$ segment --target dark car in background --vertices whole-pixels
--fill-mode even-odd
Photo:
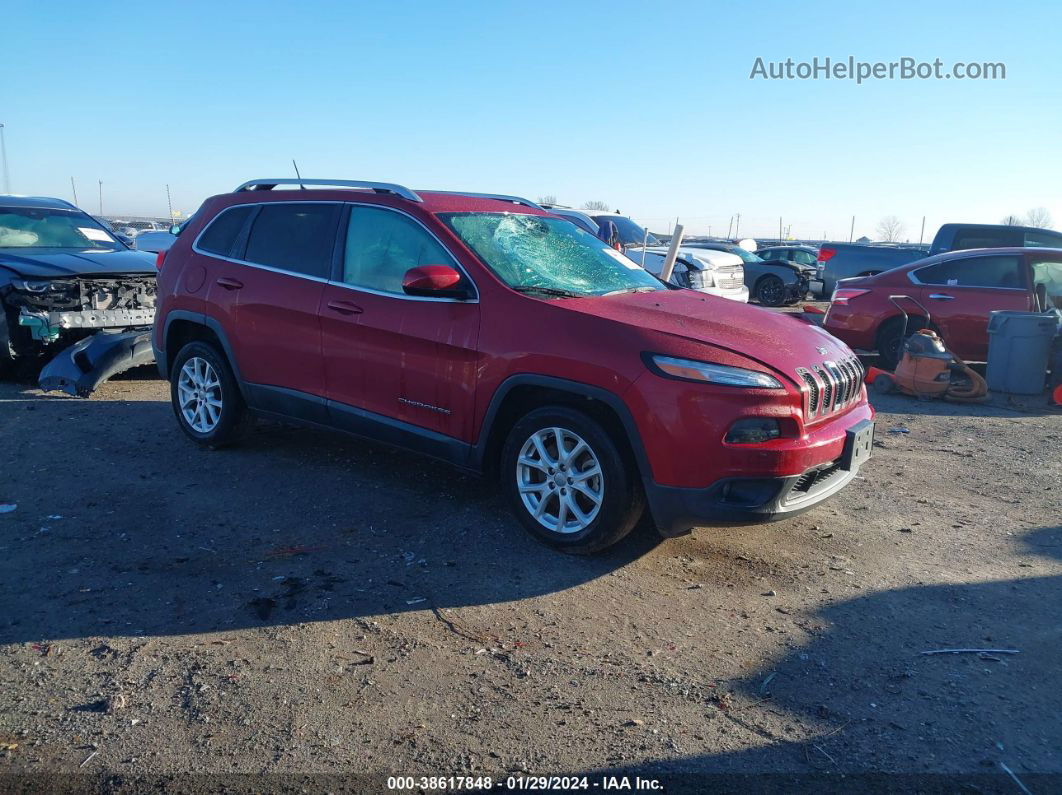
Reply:
[[[926,256],[927,250],[926,246],[846,243],[828,242],[820,246],[816,266],[818,276],[811,281],[811,292],[829,301],[838,280],[842,279],[875,275],[910,263]]]
[[[952,251],[979,248],[1020,247],[1044,247],[1057,248],[1062,247],[1062,233],[1053,230],[1034,227],[1003,225],[949,223],[942,225],[935,236],[929,251],[930,255]]]
[[[815,273],[814,267],[798,264],[785,260],[768,261],[761,257],[759,251],[753,253],[736,244],[710,241],[683,243],[684,248],[718,250],[738,255],[743,260],[745,284],[749,291],[750,299],[765,306],[781,306],[796,303],[806,297],[809,287],[809,280]]]
[[[120,332],[149,329],[153,321],[156,296],[156,271],[152,255],[131,251],[107,228],[69,202],[60,199],[40,197],[0,196],[0,302],[4,322],[0,324],[0,370],[19,360],[42,360],[65,348],[71,359],[63,377],[48,384],[66,389],[71,379],[81,382],[76,391],[90,391],[98,381],[119,370],[111,369],[132,357],[135,350],[150,363],[150,339],[144,338],[147,348]],[[97,337],[97,332],[108,333],[90,348],[89,338]],[[49,374],[42,371],[42,386]]]
[[[767,261],[789,261],[815,270],[818,257],[818,248],[804,245],[797,245],[787,246],[777,245],[757,249],[756,255]]]
[[[652,247],[662,245],[661,241],[641,226],[628,217],[615,213],[589,212],[590,217],[594,219],[601,229],[610,221],[614,224],[619,237],[619,242],[624,248],[645,246]],[[602,240],[607,238],[601,234]]]
[[[551,214],[559,216],[568,220],[596,237],[600,237],[600,228],[597,222],[593,218],[582,211],[560,205],[550,204],[539,205],[551,213]]]

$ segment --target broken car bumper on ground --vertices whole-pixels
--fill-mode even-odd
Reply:
[[[45,357],[58,350],[41,372],[40,384],[43,389],[61,389],[73,395],[86,396],[105,380],[132,367],[151,363],[150,326],[154,321],[155,296],[155,276],[146,274],[106,278],[73,278],[15,281],[2,296],[6,319],[6,350],[0,352],[10,359]]]

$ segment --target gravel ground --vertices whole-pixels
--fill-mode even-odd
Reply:
[[[842,496],[799,517],[768,525],[706,528],[664,543],[646,526],[602,557],[573,559],[547,550],[524,535],[490,485],[409,454],[319,432],[262,423],[239,448],[205,453],[182,437],[171,414],[166,386],[148,371],[106,384],[89,401],[42,393],[26,385],[0,383],[0,503],[18,506],[0,517],[0,771],[40,776],[78,772],[77,786],[118,789],[142,775],[188,785],[181,773],[483,775],[576,773],[654,776],[689,790],[769,779],[703,778],[710,774],[786,774],[784,789],[819,789],[842,774],[891,773],[917,776],[884,780],[924,788],[927,774],[982,775],[980,791],[1019,791],[1001,763],[1034,792],[1062,791],[1062,420],[1044,408],[966,407],[879,396],[876,455]],[[922,655],[927,650],[968,647],[1014,650],[1018,653]],[[366,789],[385,789],[377,778],[360,780]]]

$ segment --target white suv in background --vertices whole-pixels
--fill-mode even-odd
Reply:
[[[749,301],[749,289],[745,286],[743,261],[738,255],[716,250],[680,248],[670,282],[676,285],[712,295],[745,303]],[[626,248],[626,256],[651,273],[659,276],[668,248],[651,246],[646,248]]]

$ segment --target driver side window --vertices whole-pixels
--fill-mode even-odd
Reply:
[[[343,282],[352,286],[401,295],[403,277],[409,269],[424,265],[446,265],[457,268],[457,263],[435,238],[413,219],[392,210],[356,205],[351,210],[348,224],[342,274]]]

